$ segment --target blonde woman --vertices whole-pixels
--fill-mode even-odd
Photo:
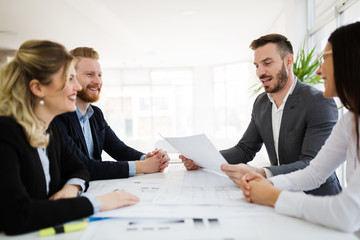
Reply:
[[[0,230],[10,235],[23,233],[85,217],[97,212],[134,204],[138,201],[137,197],[122,191],[115,191],[102,196],[92,198],[76,197],[88,187],[89,174],[86,168],[64,142],[57,126],[51,122],[56,115],[70,111],[74,111],[77,92],[82,89],[76,78],[73,60],[62,45],[49,41],[30,40],[22,44],[13,60],[2,68],[0,74],[0,175],[0,187],[2,194],[0,201]]]

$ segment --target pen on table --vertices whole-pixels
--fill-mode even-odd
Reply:
[[[113,217],[90,217],[88,218],[89,222],[98,221],[103,220],[110,219]]]
[[[39,233],[41,237],[48,236],[60,233],[64,233],[76,231],[85,229],[87,226],[87,221],[82,221],[80,222],[72,223],[68,223],[63,225],[52,227],[47,228],[43,229],[40,230]]]

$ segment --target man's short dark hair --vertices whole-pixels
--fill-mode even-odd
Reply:
[[[293,48],[290,42],[285,36],[278,34],[270,34],[262,36],[261,37],[255,40],[253,40],[250,46],[251,49],[254,50],[265,45],[269,43],[273,43],[276,44],[278,50],[282,58],[290,54],[293,54]]]

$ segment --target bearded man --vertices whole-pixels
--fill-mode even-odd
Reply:
[[[62,132],[65,140],[69,146],[79,157],[87,167],[90,173],[91,180],[122,178],[133,176],[138,173],[147,173],[162,172],[168,165],[170,159],[166,152],[160,149],[156,149],[146,155],[143,153],[128,146],[117,137],[104,118],[102,111],[97,107],[91,104],[99,99],[101,88],[103,83],[101,67],[98,61],[99,57],[97,52],[94,49],[86,47],[78,47],[69,52],[77,59],[75,67],[76,71],[76,77],[83,89],[77,94],[76,103],[77,108],[75,112],[66,113],[56,117],[55,120]],[[108,153],[115,161],[102,161],[102,150]]]
[[[265,92],[260,94],[254,102],[250,124],[240,140],[234,147],[220,151],[229,164],[222,165],[222,169],[232,180],[239,179],[250,171],[258,172],[265,177],[269,177],[280,174],[284,174],[305,168],[316,155],[330,134],[338,118],[337,107],[333,99],[325,99],[322,92],[311,86],[302,83],[293,75],[293,65],[294,59],[292,45],[286,37],[279,34],[269,34],[253,41],[250,46],[254,53],[254,64],[256,68],[256,73],[264,88]],[[315,195],[336,195],[342,190],[335,172],[319,188],[306,192]],[[264,142],[271,166],[259,168],[247,164],[262,147]],[[188,171],[200,168],[192,160],[180,155]]]

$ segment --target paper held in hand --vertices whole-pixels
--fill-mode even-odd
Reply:
[[[198,165],[205,169],[213,171],[221,175],[225,176],[225,174],[220,170],[220,166],[225,163],[227,163],[223,157],[207,137],[205,134],[196,135],[183,137],[174,137],[168,138],[162,137],[170,144],[181,154],[187,158],[191,159]]]

